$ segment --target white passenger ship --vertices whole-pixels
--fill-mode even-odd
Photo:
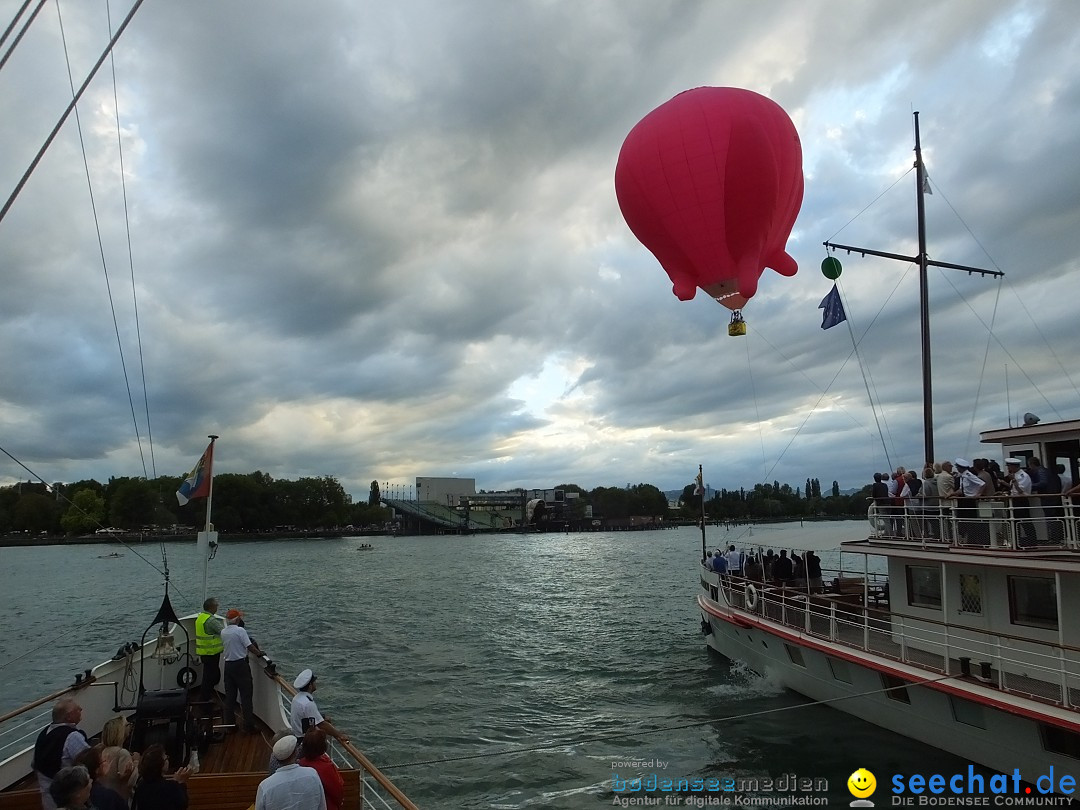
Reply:
[[[897,523],[872,514],[869,537],[841,543],[841,569],[827,573],[825,592],[776,587],[702,569],[698,601],[709,646],[800,693],[888,729],[1000,771],[1026,775],[1080,771],[1080,621],[1080,503],[1071,497],[1033,496],[1029,499],[987,498],[970,517],[951,505],[907,511]],[[999,444],[1005,456],[1058,459],[1069,464],[1075,480],[1080,450],[1080,420],[982,432],[982,442]],[[1029,525],[1035,531],[1035,545],[1025,545]]]
[[[840,543],[839,569],[825,573],[823,588],[790,588],[713,572],[702,563],[698,601],[707,645],[730,658],[737,659],[786,687],[875,724],[988,767],[1032,780],[1053,766],[1058,774],[1080,772],[1080,621],[1080,498],[1046,495],[1026,498],[990,497],[965,502],[947,499],[880,515],[871,507],[869,537]],[[1080,419],[982,432],[982,443],[997,445],[1002,457],[1038,458],[1048,465],[1063,464],[1074,482],[1080,479]],[[916,181],[919,197],[919,255],[910,257],[827,243],[830,247],[919,263],[922,275],[923,379],[927,459],[933,459],[926,268],[930,265],[998,276],[979,269],[928,260],[921,196],[925,185],[916,114]]]

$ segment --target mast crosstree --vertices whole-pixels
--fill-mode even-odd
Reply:
[[[918,255],[911,256],[826,241],[823,245],[830,250],[840,250],[902,261],[919,264],[920,300],[920,321],[925,461],[931,464],[934,460],[932,385],[929,314],[928,267],[936,267],[977,273],[983,276],[1004,277],[1004,272],[929,259],[926,248],[925,202],[926,174],[922,156],[919,123],[919,114],[916,110],[914,116],[916,187],[918,239]]]

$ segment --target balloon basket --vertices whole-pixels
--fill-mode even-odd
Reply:
[[[747,331],[746,323],[743,318],[740,311],[735,311],[732,315],[728,328],[728,335],[733,337],[746,335]]]

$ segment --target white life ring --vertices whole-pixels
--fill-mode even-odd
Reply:
[[[759,602],[757,589],[753,584],[747,583],[745,587],[744,598],[744,604],[747,610],[752,612],[756,612]]]

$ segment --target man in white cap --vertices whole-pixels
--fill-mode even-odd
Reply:
[[[291,724],[293,732],[297,738],[302,738],[307,731],[317,726],[324,721],[312,694],[316,688],[316,677],[311,669],[304,669],[294,680],[293,686],[298,690],[292,701],[291,708]]]
[[[302,738],[305,733],[313,728],[318,727],[331,736],[336,736],[347,741],[337,730],[320,712],[312,694],[317,689],[317,681],[316,677],[311,669],[305,669],[295,679],[293,685],[298,691],[291,704],[290,720],[293,732],[298,738]]]
[[[325,796],[321,781],[315,769],[299,766],[296,761],[298,754],[298,742],[296,736],[288,735],[278,741],[273,748],[274,757],[282,763],[278,769],[259,784],[254,810],[326,810]]]
[[[1014,457],[1010,457],[1005,460],[1010,486],[1010,503],[1013,515],[1017,519],[1016,528],[1016,536],[1018,545],[1023,546],[1032,545],[1034,541],[1034,527],[1029,521],[1021,522],[1021,518],[1027,518],[1029,514],[1029,500],[1027,496],[1031,495],[1032,482],[1030,477],[1024,469],[1022,459]]]

